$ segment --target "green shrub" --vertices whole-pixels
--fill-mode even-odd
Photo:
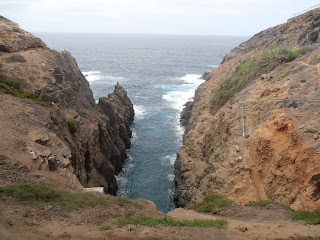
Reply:
[[[293,220],[305,220],[307,224],[311,224],[315,225],[316,224],[320,224],[320,208],[319,208],[313,212],[307,211],[295,211],[291,213],[291,216]]]
[[[224,228],[226,227],[228,223],[227,221],[222,219],[212,220],[181,220],[183,221],[174,220],[170,218],[156,218],[145,216],[138,216],[130,219],[131,220],[121,221],[117,222],[117,224],[122,225],[132,224],[136,225],[153,226],[160,225],[168,227],[177,227],[181,226],[194,227],[213,227]]]
[[[13,27],[12,30],[14,32],[19,32],[20,34],[20,29],[16,27]]]
[[[234,96],[234,94],[250,84],[254,79],[263,74],[273,70],[278,66],[284,63],[292,61],[296,58],[305,54],[313,50],[309,47],[297,47],[292,48],[286,47],[277,47],[263,52],[246,60],[242,63],[238,65],[232,75],[226,79],[221,83],[219,87],[214,93],[211,100],[211,112],[214,113],[217,111]]]
[[[280,74],[279,76],[277,76],[276,80],[279,81],[280,81],[285,77],[285,73]]]
[[[122,204],[130,204],[134,203],[131,200],[125,199],[127,201],[122,201],[122,198],[117,197],[109,198],[105,197],[91,194],[87,193],[71,193],[43,183],[35,184],[25,183],[27,184],[17,184],[0,187],[0,195],[5,196],[11,197],[16,203],[24,205],[29,205],[37,207],[43,207],[48,205],[57,206],[61,207],[61,209],[66,211],[84,208],[88,208],[100,205],[110,205],[111,203]]]
[[[257,206],[264,207],[271,204],[278,205],[283,207],[289,211],[290,211],[291,217],[294,220],[305,220],[307,224],[320,224],[320,208],[319,208],[313,212],[307,211],[297,211],[293,210],[290,206],[282,203],[276,202],[269,200],[264,200],[260,201],[252,201],[245,205],[248,206]]]
[[[98,229],[101,231],[111,230],[111,226],[103,226]]]
[[[0,78],[0,83],[6,84],[6,85],[10,87],[18,90],[19,88],[20,90],[20,82],[18,80],[6,79]]]
[[[192,206],[191,209],[193,209],[197,211],[198,212],[204,212],[206,213],[210,212],[213,207],[222,207],[226,206],[231,205],[231,202],[227,197],[216,194],[210,194],[205,196],[204,200]]]
[[[68,127],[71,134],[73,134],[77,132],[78,127],[76,122],[72,119],[68,121]]]
[[[23,99],[29,99],[36,102],[41,105],[46,106],[50,105],[49,103],[45,102],[41,102],[40,99],[39,94],[35,93],[31,93],[29,94],[20,89],[20,81],[17,80],[7,79],[0,78],[0,94],[7,94]]]
[[[256,206],[265,207],[265,206],[273,204],[273,205],[277,205],[281,206],[290,211],[294,211],[290,206],[283,203],[276,202],[271,200],[262,200],[260,201],[251,201],[247,204],[244,206]]]

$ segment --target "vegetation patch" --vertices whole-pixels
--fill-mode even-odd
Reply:
[[[277,205],[281,206],[290,211],[294,211],[290,206],[283,203],[281,203],[269,200],[262,200],[260,201],[251,201],[247,204],[244,206],[257,206],[264,207],[268,205]]]
[[[279,75],[276,80],[280,81],[285,77],[285,73],[283,73]]]
[[[307,224],[314,224],[312,225],[320,224],[320,208],[319,208],[313,212],[307,211],[295,211],[291,213],[291,216],[293,220],[305,220]]]
[[[296,211],[289,206],[285,204],[268,200],[264,200],[260,201],[256,201],[258,202],[252,201],[245,205],[248,206],[257,206],[264,207],[271,204],[278,205],[283,207],[289,211],[290,211],[291,217],[294,220],[305,220],[307,224],[320,224],[320,208],[319,208],[313,212],[307,211]]]
[[[16,27],[13,27],[12,30],[14,32],[19,32],[20,34],[20,29]]]
[[[20,82],[17,80],[8,79],[0,78],[0,94],[7,94],[23,99],[29,99],[43,106],[49,106],[50,104],[51,103],[39,101],[41,100],[40,99],[39,94],[35,93],[26,93],[22,90],[20,88]]]
[[[291,33],[287,33],[289,34],[283,34],[283,38],[285,39],[289,39],[295,36],[295,34]]]
[[[210,195],[206,195],[202,202],[197,203],[190,208],[193,209],[197,211],[198,212],[202,212],[209,213],[213,207],[222,207],[231,205],[231,202],[227,197],[216,194],[208,194]]]
[[[68,121],[68,127],[71,134],[73,134],[77,132],[78,126],[76,122],[72,119]]]
[[[8,63],[18,63],[16,62],[23,63],[28,61],[21,55],[17,54],[13,54],[12,56],[5,58],[5,61]]]
[[[271,71],[277,67],[287,62],[291,62],[298,57],[312,51],[312,48],[306,46],[302,47],[297,46],[293,48],[285,47],[278,47],[265,51],[246,60],[237,66],[236,69],[229,78],[225,79],[220,85],[220,86],[214,93],[211,100],[211,111],[213,114],[217,111],[234,96],[234,94],[238,92],[242,89],[250,84],[254,79],[263,74]]]
[[[170,218],[156,218],[145,216],[136,216],[138,217],[134,217],[129,220],[121,221],[117,222],[117,224],[122,225],[133,224],[139,226],[139,225],[148,226],[153,226],[160,225],[168,227],[178,227],[182,226],[193,227],[216,227],[221,228],[221,229],[226,227],[228,223],[227,221],[222,219],[212,220],[184,220],[180,221],[174,220]]]
[[[101,231],[111,230],[111,226],[103,226],[98,229]]]
[[[36,207],[43,207],[49,205],[56,207],[60,207],[64,211],[69,211],[77,209],[95,207],[93,206],[103,205],[107,206],[111,204],[133,204],[133,201],[117,197],[109,197],[95,195],[87,193],[73,193],[62,190],[44,183],[40,183],[36,184],[27,183],[25,184],[17,184],[0,187],[0,195],[5,196],[11,197],[16,203],[24,205],[30,205]]]

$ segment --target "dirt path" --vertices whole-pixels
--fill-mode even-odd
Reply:
[[[129,240],[138,239],[147,240],[151,239],[158,240],[192,240],[196,239],[223,240],[246,240],[250,239],[255,240],[287,239],[294,240],[311,240],[320,239],[320,226],[305,225],[303,222],[292,222],[287,212],[282,208],[278,206],[272,206],[263,208],[259,207],[244,207],[237,205],[226,208],[221,208],[219,215],[205,214],[179,208],[167,214],[167,216],[180,220],[221,219],[226,219],[229,223],[226,229],[219,229],[214,227],[208,228],[174,227],[155,226],[153,227],[129,225],[123,226],[117,225],[115,222],[123,218],[138,214],[157,217],[164,217],[164,215],[154,210],[141,209],[132,207],[131,209],[121,206],[110,207],[107,209],[99,207],[91,209],[84,209],[69,213],[65,216],[59,214],[59,211],[44,208],[38,209],[15,205],[4,198],[0,200],[0,240],[32,239],[35,240],[56,240],[60,239],[77,240]],[[109,226],[110,230],[99,230],[104,226]]]
[[[187,210],[179,208],[167,214],[176,219],[181,220],[186,219],[190,220],[211,219],[215,220],[218,219],[226,219],[229,223],[226,231],[234,234],[238,237],[235,239],[307,239],[320,239],[320,226],[314,225],[307,225],[303,222],[297,221],[295,222],[285,216],[281,216],[278,210],[278,206],[274,209],[270,209],[256,208],[255,217],[250,214],[243,214],[242,216],[235,217],[215,216],[211,214],[199,213],[192,210]],[[268,216],[265,220],[263,216],[268,211]],[[249,209],[249,211],[253,209]]]

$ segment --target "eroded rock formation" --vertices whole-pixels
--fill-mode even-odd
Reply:
[[[15,161],[19,161],[28,167],[32,174],[43,176],[55,182],[70,188],[77,188],[81,185],[86,187],[103,186],[107,193],[115,194],[117,189],[115,174],[119,172],[126,157],[126,149],[130,147],[130,124],[133,119],[133,106],[124,89],[117,83],[114,92],[107,97],[100,98],[99,103],[95,103],[92,92],[86,79],[80,71],[74,58],[66,51],[58,52],[48,48],[40,39],[23,30],[16,24],[0,16],[0,75],[1,79],[0,112],[0,154],[5,156]],[[37,96],[40,101],[34,101],[17,97],[11,91],[18,91],[23,92],[24,96]],[[37,159],[32,161],[30,154],[31,150],[35,152]]]
[[[320,207],[320,144],[319,140],[320,128],[320,87],[319,83],[320,75],[320,40],[319,36],[320,16],[320,9],[315,9],[297,17],[289,19],[287,23],[262,31],[240,45],[225,56],[220,66],[212,71],[209,75],[209,79],[197,88],[188,123],[188,131],[185,136],[183,146],[178,155],[175,165],[175,180],[177,188],[174,196],[177,206],[187,206],[201,200],[204,195],[214,192],[225,195],[239,203],[246,203],[250,201],[267,199],[285,203],[296,209],[304,209],[313,210]],[[283,45],[291,49],[307,46],[314,50],[290,62],[282,63],[261,73],[253,73],[254,78],[234,94],[232,98],[217,111],[212,113],[211,99],[213,95],[219,88],[221,83],[231,76],[238,66],[245,61],[269,49],[274,49]]]

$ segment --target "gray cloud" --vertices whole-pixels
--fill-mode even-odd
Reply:
[[[200,0],[196,1],[192,0],[134,0],[21,0],[1,0],[0,5],[1,10],[0,14],[18,23],[24,28],[32,32],[98,32],[121,33],[157,33],[180,34],[201,34],[224,35],[251,35],[268,27],[285,22],[293,13],[303,10],[318,3],[314,0],[308,0],[304,1],[298,0],[271,0],[267,1],[249,0]]]

